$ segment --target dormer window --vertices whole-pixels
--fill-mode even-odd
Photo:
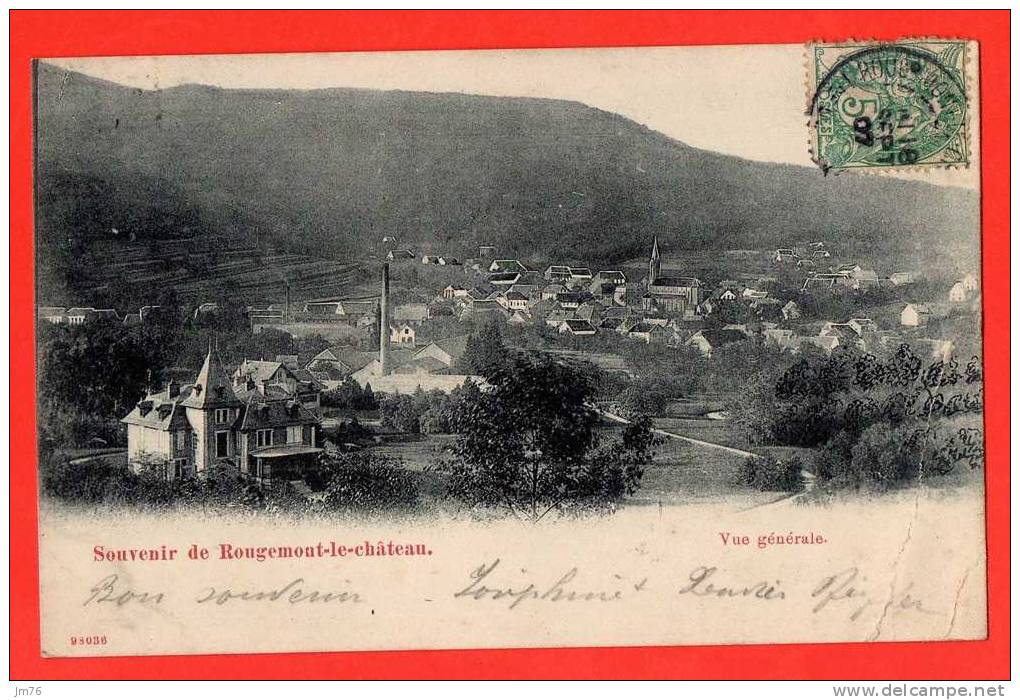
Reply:
[[[216,409],[215,414],[215,422],[220,424],[229,422],[231,418],[231,409],[225,408],[220,409]]]

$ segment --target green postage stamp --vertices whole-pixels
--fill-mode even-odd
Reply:
[[[872,44],[849,43],[831,44],[813,44],[809,46],[810,122],[813,158],[825,171],[864,168],[898,169],[922,166],[965,166],[969,165],[968,120],[967,45],[965,41],[919,40]]]

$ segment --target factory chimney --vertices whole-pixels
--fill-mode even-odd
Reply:
[[[384,262],[382,272],[382,285],[380,302],[379,325],[379,376],[387,376],[390,371],[390,359],[389,355],[390,333],[389,284],[389,264]]]

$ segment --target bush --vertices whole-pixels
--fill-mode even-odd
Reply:
[[[413,507],[419,504],[419,494],[414,475],[397,461],[389,458],[374,456],[363,453],[342,453],[328,446],[320,458],[320,467],[326,484],[324,501],[328,507],[340,510],[381,511]]]
[[[374,394],[368,384],[364,389],[349,375],[340,386],[323,393],[321,397],[321,402],[324,407],[354,410],[376,410],[379,406]]]
[[[79,461],[70,461],[57,455],[52,455],[44,460],[40,467],[43,493],[74,503],[127,502],[133,501],[137,486],[138,478],[124,464],[117,464],[105,459],[95,459]]]
[[[783,460],[775,458],[771,453],[758,457],[749,457],[745,462],[739,474],[739,480],[742,485],[750,486],[761,491],[782,491],[787,492],[800,491],[803,487],[803,464],[800,458],[796,456]]]
[[[630,416],[641,415],[660,416],[665,414],[668,402],[668,397],[654,381],[635,381],[619,394],[619,404],[625,415]]]

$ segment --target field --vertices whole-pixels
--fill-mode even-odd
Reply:
[[[626,500],[627,504],[637,506],[716,502],[725,500],[741,507],[748,507],[776,499],[783,494],[759,493],[737,484],[737,474],[745,458],[725,451],[686,443],[680,440],[666,438],[658,447],[652,463],[646,467],[641,487],[638,492]],[[388,442],[368,449],[368,453],[386,456],[402,460],[405,466],[416,473],[424,500],[440,506],[451,506],[445,493],[445,475],[440,471],[435,471],[455,439],[453,435],[427,435],[419,439]],[[616,425],[604,428],[603,440],[612,440],[622,429]]]

